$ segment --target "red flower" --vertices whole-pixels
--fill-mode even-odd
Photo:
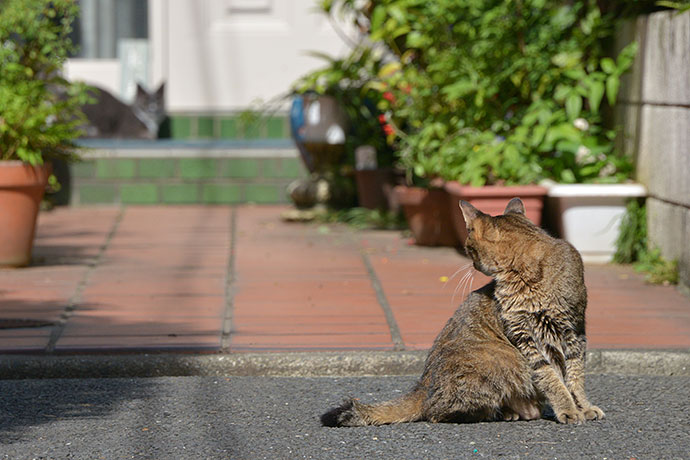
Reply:
[[[394,133],[394,131],[391,125],[387,124],[384,124],[383,126],[383,130],[386,135],[390,135]]]
[[[387,122],[386,115],[384,114],[380,114],[378,117],[379,122],[382,124],[386,124]]]
[[[383,93],[383,98],[387,100],[391,103],[394,103],[395,101],[395,96],[389,91],[387,91]]]

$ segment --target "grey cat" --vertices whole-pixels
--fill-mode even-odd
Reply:
[[[85,138],[117,138],[156,139],[158,135],[158,130],[165,117],[165,86],[164,82],[155,92],[149,93],[138,83],[134,102],[130,105],[124,103],[107,91],[101,88],[96,88],[89,94],[95,99],[95,103],[83,105],[82,109],[89,123],[84,127]]]

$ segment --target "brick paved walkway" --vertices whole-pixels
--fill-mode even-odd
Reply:
[[[451,249],[413,247],[400,232],[355,231],[339,225],[291,224],[280,221],[281,206],[207,207],[62,208],[41,214],[32,267],[15,270],[0,270],[0,318],[49,320],[54,326],[0,330],[0,353],[134,352],[179,351],[183,352],[321,350],[382,350],[427,348],[468,289],[456,288],[464,273],[444,282],[469,261]],[[590,348],[626,348],[637,349],[690,348],[690,300],[671,287],[649,286],[628,267],[591,265],[585,270],[589,290],[588,329]],[[478,287],[487,279],[478,273],[471,286]]]

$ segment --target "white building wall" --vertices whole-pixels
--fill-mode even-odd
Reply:
[[[169,113],[200,113],[233,111],[245,109],[260,100],[265,102],[288,92],[292,83],[307,71],[326,65],[323,61],[307,55],[308,50],[342,55],[348,50],[325,15],[315,12],[316,0],[153,0],[151,11],[153,22],[151,30],[159,36],[152,38],[154,87],[159,81],[166,81],[168,108]]]
[[[324,61],[308,55],[309,50],[335,55],[344,55],[349,49],[325,15],[316,11],[317,0],[149,0],[149,87],[155,89],[162,82],[166,82],[167,111],[171,114],[217,113],[239,111],[250,108],[259,101],[266,102],[289,91],[292,83],[307,72],[325,65]],[[72,59],[68,62],[66,69],[67,77],[98,85],[119,94],[122,80],[122,66],[115,60]]]

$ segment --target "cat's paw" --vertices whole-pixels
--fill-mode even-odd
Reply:
[[[605,416],[604,412],[598,407],[594,405],[590,405],[590,406],[582,411],[586,420],[602,420]]]
[[[576,408],[572,408],[555,412],[557,421],[564,424],[579,424],[585,422],[585,417],[583,412]]]
[[[506,421],[515,421],[519,420],[520,416],[519,413],[516,412],[509,408],[503,408],[502,410],[503,420]]]

